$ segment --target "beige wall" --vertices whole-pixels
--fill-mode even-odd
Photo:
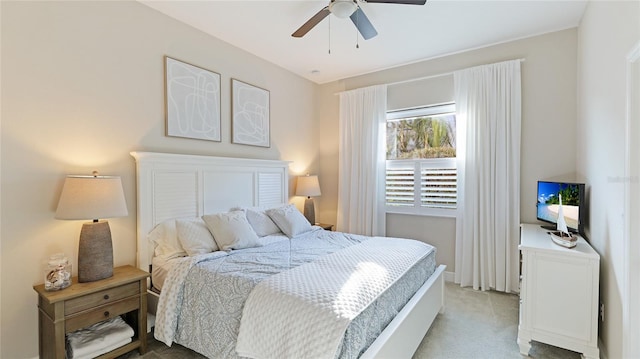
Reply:
[[[587,178],[590,209],[588,224],[586,230],[592,244],[601,256],[600,299],[605,305],[605,318],[600,328],[600,335],[609,358],[623,358],[622,312],[624,297],[624,242],[623,238],[624,186],[624,174],[626,101],[626,57],[640,39],[640,6],[638,2],[612,2],[590,2],[579,27],[578,44],[578,74],[577,171]],[[632,256],[637,260],[640,254],[636,253]],[[632,144],[637,152],[638,143]]]
[[[452,102],[454,101],[454,82],[452,73],[442,76],[432,77],[403,83],[388,85],[387,104],[387,111],[406,109],[425,106],[426,105],[434,105]]]
[[[448,272],[454,272],[455,258],[455,243],[456,219],[452,217],[438,217],[388,213],[386,216],[387,235],[394,237],[415,239],[432,244],[436,247],[436,260],[438,264],[446,264]]]
[[[328,148],[337,145],[339,98],[332,93],[378,84],[396,82],[442,74],[469,67],[523,57],[527,60],[522,65],[522,105],[521,220],[525,222],[535,222],[536,181],[575,172],[576,120],[576,73],[577,29],[569,29],[412,64],[322,85],[318,99],[319,114],[322,125],[320,142]],[[455,229],[450,218],[428,218],[417,216],[387,215],[387,235],[412,237],[427,241],[439,248],[439,260],[448,265],[447,271],[454,271]],[[435,103],[452,97],[451,75],[426,80],[389,86],[389,108],[402,108]],[[324,198],[326,193],[337,193],[338,151],[321,150],[320,175],[323,180],[323,197],[319,205],[319,215],[324,221],[335,223],[335,210],[337,198]]]
[[[2,342],[0,358],[28,358],[38,356],[36,295],[31,286],[42,282],[42,261],[53,253],[64,252],[72,258],[75,273],[77,245],[81,221],[55,221],[54,213],[65,174],[89,174],[94,168],[105,174],[122,176],[130,216],[110,220],[116,265],[135,264],[135,230],[136,226],[135,167],[129,151],[138,150],[290,160],[292,173],[317,172],[319,166],[318,127],[313,117],[316,85],[239,49],[169,18],[136,2],[1,2],[2,69],[1,186],[2,211],[0,279],[2,283],[0,338]],[[169,137],[164,134],[163,55],[168,55],[220,73],[222,77],[222,143]],[[271,149],[230,144],[230,78],[236,78],[270,90],[271,100]]]
[[[346,88],[340,83],[334,82],[319,87],[316,98],[316,107],[317,111],[316,115],[319,123],[318,133],[320,138],[319,145],[319,180],[322,192],[322,196],[315,198],[317,220],[324,223],[337,223],[338,172],[339,130],[338,125],[339,107],[338,109],[339,96],[335,95]]]

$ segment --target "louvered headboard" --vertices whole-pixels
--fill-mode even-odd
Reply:
[[[137,183],[137,267],[148,272],[154,249],[152,244],[148,242],[147,235],[155,226],[165,220],[173,218],[194,217],[212,213],[225,212],[234,207],[248,207],[257,206],[264,207],[281,205],[288,202],[288,161],[265,160],[144,152],[130,152],[136,161]]]

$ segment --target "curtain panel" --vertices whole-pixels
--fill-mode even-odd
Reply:
[[[458,213],[456,227],[456,261],[455,282],[463,286],[471,286],[475,289],[519,292],[519,258],[518,254],[520,211],[520,149],[521,127],[521,87],[520,60],[514,60],[476,67],[454,72],[454,82],[458,124]]]
[[[385,174],[386,140],[385,142],[387,89],[386,84],[353,90],[340,93],[339,170],[339,178],[337,230],[346,232],[372,236],[385,235],[385,216],[384,212],[385,196],[384,188]]]

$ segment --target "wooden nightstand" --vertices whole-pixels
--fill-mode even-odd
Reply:
[[[43,284],[34,286],[39,295],[38,303],[39,313],[39,351],[41,359],[48,358],[65,359],[65,335],[70,332],[116,316],[124,315],[124,319],[133,328],[135,333],[131,343],[103,355],[98,358],[112,358],[136,349],[143,355],[146,351],[147,343],[146,339],[147,331],[147,281],[148,273],[131,266],[124,266],[114,268],[112,277],[97,281],[85,283],[78,283],[76,276],[72,280],[72,285],[60,291],[46,292]]]
[[[320,227],[324,229],[325,230],[332,231],[333,226],[332,224],[320,223],[316,223],[315,225]]]

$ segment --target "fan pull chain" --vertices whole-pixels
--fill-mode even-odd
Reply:
[[[329,21],[328,30],[329,28],[328,35],[328,44],[329,42],[328,54],[331,54],[331,17],[329,16]]]
[[[359,30],[359,19],[360,17],[358,12],[357,11],[358,10],[360,9],[358,5],[358,7],[356,11],[356,31],[355,30],[356,36],[356,49],[359,49],[359,34],[358,36]]]

